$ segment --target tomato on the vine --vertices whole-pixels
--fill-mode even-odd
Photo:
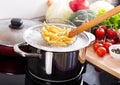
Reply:
[[[113,38],[117,36],[116,30],[114,29],[107,29],[106,33],[108,37],[112,37]]]
[[[102,47],[104,45],[101,43],[95,42],[93,45],[94,50],[96,51],[98,47]]]
[[[107,29],[106,25],[101,25],[100,28],[103,28],[106,33]]]
[[[95,34],[97,38],[104,38],[105,34],[105,30],[104,29],[99,27],[100,28],[96,29]]]
[[[113,44],[109,42],[105,42],[104,44],[103,42],[103,48],[104,46],[109,54],[109,47]]]
[[[103,57],[107,52],[106,48],[102,47],[98,47],[96,51],[97,55],[101,57]]]

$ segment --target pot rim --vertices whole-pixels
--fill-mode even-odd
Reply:
[[[83,37],[86,37],[87,40],[86,41],[88,41],[86,43],[80,46],[83,46],[83,47],[80,47],[78,48],[78,46],[74,46],[72,47],[72,46],[69,47],[68,45],[68,50],[65,50],[65,47],[62,48],[61,46],[60,49],[58,50],[58,48],[56,48],[54,49],[54,47],[52,48],[52,46],[50,46],[48,47],[42,44],[41,44],[40,43],[38,44],[38,41],[37,42],[35,40],[34,41],[29,39],[32,39],[31,36],[29,36],[30,35],[29,32],[31,31],[32,34],[32,30],[34,32],[34,34],[37,34],[35,33],[37,30],[39,32],[41,31],[36,28],[39,28],[40,26],[42,26],[40,23],[39,25],[33,26],[27,30],[25,32],[23,37],[24,39],[29,45],[35,48],[40,49],[40,50],[44,50],[49,52],[71,52],[71,51],[76,51],[76,50],[79,50],[86,47],[89,46],[89,44],[93,41],[90,40],[90,37],[87,34],[86,32],[81,33],[80,35],[84,35]],[[39,37],[37,39],[41,39],[42,37]],[[77,47],[77,48],[75,48],[73,49],[73,47]],[[45,43],[41,41],[42,43]],[[36,29],[34,30],[34,28]],[[83,38],[82,40],[84,40]],[[85,42],[85,41],[83,43]],[[77,44],[79,44],[77,43]],[[39,33],[40,34],[40,33]],[[41,35],[40,36],[41,36]],[[33,37],[34,38],[34,37]],[[39,41],[40,42],[40,41]],[[77,42],[78,42],[78,41]],[[75,43],[76,44],[76,43]],[[52,48],[52,49],[51,48]],[[56,50],[55,50],[56,49]]]

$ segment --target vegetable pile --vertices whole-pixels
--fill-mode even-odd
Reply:
[[[105,1],[97,1],[91,4],[86,0],[61,0],[60,2],[56,4],[56,3],[51,5],[48,9],[47,13],[46,14],[46,19],[54,19],[55,21],[55,18],[65,19],[71,22],[75,25],[78,26],[84,23],[85,22],[87,22],[92,19],[103,14],[104,13],[114,8],[114,6],[112,4],[108,3]],[[106,53],[110,53],[109,52],[108,50],[110,46],[117,43],[117,44],[120,43],[120,14],[117,14],[113,16],[92,28],[91,27],[91,32],[95,35],[96,39],[93,45],[93,48],[98,56],[103,57]],[[61,22],[63,22],[62,20]]]
[[[113,16],[108,19],[105,20],[101,23],[95,27],[94,31],[92,31],[95,35],[96,36],[96,40],[94,44],[93,43],[93,47],[98,56],[103,57],[104,57],[105,54],[110,52],[108,51],[110,50],[108,50],[111,45],[115,44],[119,44],[120,42],[120,13],[117,14]],[[97,16],[99,16],[108,11],[104,8],[99,10],[98,11],[96,15]],[[104,49],[104,52],[100,53],[102,52],[99,52],[99,50],[103,51]]]
[[[79,10],[85,10],[89,9],[89,2],[86,0],[61,0],[58,2],[52,3],[52,5],[50,5],[45,15],[46,20],[52,20],[50,19],[60,18],[61,20],[63,19],[66,20],[64,19],[69,20],[70,16],[74,15],[72,14],[78,11]],[[79,14],[78,12],[77,16]],[[62,20],[61,22],[63,22]]]

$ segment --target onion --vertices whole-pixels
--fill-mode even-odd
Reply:
[[[73,13],[69,6],[69,1],[71,0],[59,0],[61,1],[54,2],[47,10],[45,16],[46,20],[51,20],[57,18],[61,18],[59,19],[63,20],[61,19],[68,20],[72,13]]]

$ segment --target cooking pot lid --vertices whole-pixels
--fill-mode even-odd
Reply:
[[[24,31],[28,28],[35,25],[40,24],[40,22],[38,21],[23,19],[18,18],[15,18],[11,19],[1,19],[0,22],[0,44],[9,46],[13,46],[14,44],[19,43],[24,41],[23,36]]]
[[[24,36],[25,41],[32,46],[38,49],[45,50],[45,51],[60,52],[66,52],[75,51],[83,48],[89,45],[90,43],[89,39],[86,33],[84,32],[79,34],[76,39],[74,43],[65,47],[57,46],[52,46],[46,42],[43,38],[41,34],[41,30],[43,26],[42,25],[42,24],[38,25],[37,25],[30,28],[25,31]],[[58,25],[60,24],[56,25],[56,26],[60,26]]]

